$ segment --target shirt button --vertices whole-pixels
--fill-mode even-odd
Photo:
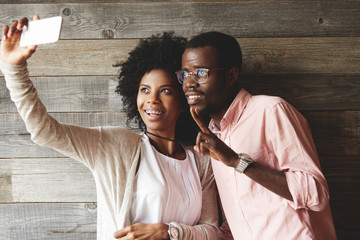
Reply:
[[[250,231],[248,230],[250,229],[246,228],[243,230],[247,233]]]

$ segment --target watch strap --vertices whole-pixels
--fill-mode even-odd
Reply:
[[[245,155],[241,153],[237,155],[240,160],[238,164],[235,169],[236,171],[240,173],[244,173],[247,168],[253,163],[253,159],[252,161],[251,159],[244,156]]]

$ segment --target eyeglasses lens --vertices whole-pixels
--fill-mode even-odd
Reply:
[[[183,84],[184,80],[189,80],[192,74],[194,77],[194,81],[198,83],[203,83],[208,77],[208,70],[206,69],[198,69],[191,72],[188,72],[184,70],[180,70],[176,72],[176,73],[178,80],[181,84]]]

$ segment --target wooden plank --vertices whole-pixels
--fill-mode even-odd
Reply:
[[[55,240],[63,240],[96,239],[96,204],[92,203],[65,204],[60,203],[56,204],[0,204],[0,240],[18,239]]]
[[[52,0],[0,0],[0,4],[49,4],[54,3],[54,1]],[[96,3],[103,2],[100,0],[57,0],[56,2],[57,4],[61,3],[65,4],[72,3]],[[150,2],[148,3],[157,2],[191,2],[191,0],[131,0],[131,2]],[[123,2],[124,3],[129,2],[129,0],[106,0],[107,3],[119,3]]]
[[[280,2],[285,2],[285,0],[192,0],[193,3],[226,3],[243,3],[260,2],[277,2],[282,1]],[[297,1],[299,0],[286,0],[286,2],[292,2]]]
[[[83,40],[79,41],[70,40],[58,41],[56,44],[39,45],[37,51],[29,61],[29,69],[31,76],[70,76],[75,75],[98,76],[117,76],[120,69],[112,67],[115,63],[123,61],[128,57],[128,54],[139,42],[138,38],[133,40]]]
[[[261,1],[233,3],[199,3],[193,5],[193,16],[194,32],[197,33],[205,31],[221,31],[237,37],[288,37],[331,36],[359,36],[360,32],[360,15],[358,14],[360,7],[360,1],[348,1],[343,1],[266,1]]]
[[[0,203],[30,202],[96,202],[96,192],[94,179],[89,169],[82,164],[72,159],[64,158],[57,158],[47,159],[0,159]]]
[[[50,158],[36,159],[0,159],[0,203],[7,203],[36,202],[92,202],[96,201],[95,183],[92,175],[86,167],[77,161],[67,158]],[[360,200],[360,192],[356,190],[360,187],[360,178],[358,174],[360,170],[359,161],[359,156],[344,156],[340,157],[328,156],[320,156],[320,162],[325,176],[329,184],[331,198],[336,202],[358,203]]]
[[[50,148],[44,147],[37,145],[30,140],[30,135],[3,135],[0,139],[0,148],[1,154],[0,158],[45,158],[60,157],[64,157],[63,155]]]
[[[349,75],[339,75],[318,74],[314,75],[280,74],[278,75],[242,75],[241,80],[244,87],[253,94],[263,94],[281,96],[301,111],[310,110],[319,110],[323,111],[334,110],[360,110],[360,98],[359,91],[360,87],[359,74]],[[77,77],[33,77],[34,84],[38,91],[39,96],[49,112],[63,113],[76,112],[117,112],[122,111],[122,98],[115,93],[115,89],[117,84],[113,77],[101,76],[81,76]],[[11,100],[4,81],[0,79],[0,118],[2,113],[17,113],[15,105]],[[125,118],[125,113],[120,119]]]
[[[359,231],[360,221],[358,215],[358,203],[352,202],[351,203],[343,202],[330,201],[335,226],[337,234],[338,239],[354,240],[358,240],[360,235],[360,229]],[[351,200],[351,196],[347,199]]]
[[[360,110],[360,80],[359,82],[360,75],[346,75],[336,74],[332,75],[324,74],[309,75],[297,74],[281,74],[277,75],[245,75],[241,76],[241,83],[244,88],[253,94],[261,94],[279,96],[285,99],[299,110],[301,111],[318,110],[322,111],[335,110]]]
[[[119,112],[98,112],[94,113],[49,113],[58,121],[64,123],[82,126],[86,127],[109,126],[117,126],[130,129],[134,129],[138,128],[137,124],[132,122],[129,124],[126,123],[126,119],[125,113]],[[27,135],[28,133],[26,129],[23,121],[18,113],[11,113],[7,114],[0,114],[0,135]]]
[[[40,146],[31,141],[30,135],[2,135],[0,138],[0,158],[51,158],[63,157],[65,156],[52,149],[47,147]],[[137,128],[134,132],[140,132]]]
[[[338,239],[358,239],[359,234],[360,232],[358,228],[360,221],[356,210],[360,201],[360,178],[359,174],[360,170],[360,156],[355,156],[351,157],[345,156],[320,156],[320,161],[323,172],[328,182],[330,193],[330,204],[336,230],[337,231]]]
[[[120,111],[122,108],[122,99],[115,91],[117,84],[115,77],[103,76],[83,76],[81,77],[47,77],[41,78],[33,77],[31,78],[38,91],[39,96],[49,112],[84,112],[107,111]],[[0,108],[1,113],[17,112],[15,104],[11,101],[9,91],[6,89],[5,82],[2,78],[0,81],[0,99],[1,103]]]
[[[301,74],[305,73],[328,74],[353,74],[360,73],[360,38],[356,37],[335,37],[329,38],[271,38],[249,39],[237,39],[243,50],[243,74]]]
[[[147,37],[155,32],[174,31],[187,37],[196,33],[213,30],[222,31],[238,37],[286,37],[329,36],[359,36],[360,18],[358,12],[360,5],[359,1],[311,1],[310,5],[308,1],[262,1],[258,2],[222,3],[201,3],[191,4],[191,2],[147,2],[99,3],[95,4],[87,3],[78,4],[74,3],[60,4],[27,4],[27,8],[23,8],[22,4],[2,4],[3,14],[0,14],[0,25],[11,23],[12,19],[17,19],[23,16],[32,17],[33,13],[38,13],[43,18],[56,15],[62,15],[64,19],[63,29],[61,37],[65,39],[82,38],[134,38]]]
[[[107,39],[112,38],[138,38],[147,37],[155,33],[166,31],[174,31],[179,34],[187,36],[191,35],[192,14],[190,2],[174,2],[170,3],[166,2],[137,2],[133,3],[129,2],[121,3],[83,3],[79,4],[73,3],[61,4],[27,4],[25,8],[22,4],[4,4],[0,5],[1,10],[0,15],[0,25],[9,24],[15,19],[19,19],[24,16],[32,19],[33,14],[38,14],[42,18],[59,15],[63,16],[61,39],[67,39],[92,38],[99,39],[103,38]]]
[[[319,112],[311,112],[303,112],[304,115],[308,120],[317,149],[320,156],[336,156],[340,157],[347,156],[360,156],[360,111],[349,111]]]
[[[360,111],[328,111],[320,112],[316,111],[312,112],[305,111],[302,112],[307,119],[309,123],[316,146],[320,157],[327,156],[336,156],[340,157],[347,156],[356,156],[360,155],[360,128],[359,123],[360,115]],[[54,151],[54,150],[38,146],[31,141],[29,135],[2,135],[0,138],[0,158],[26,158],[49,157],[63,157],[62,155]],[[19,128],[18,131],[22,133],[25,131]]]
[[[340,157],[336,156],[320,156],[320,161],[323,173],[327,180],[329,186],[330,192],[330,198],[332,202],[357,203],[360,201],[360,191],[358,191],[360,184],[360,178],[359,174],[360,168],[359,162],[360,160],[360,156],[344,156]]]
[[[325,38],[244,38],[238,39],[243,51],[243,74],[257,75],[264,74],[360,74],[360,37],[327,37]],[[98,76],[117,76],[119,69],[112,67],[114,63],[122,61],[126,59],[129,51],[133,49],[138,42],[138,38],[133,40],[63,40],[54,44],[40,45],[33,56],[28,62],[31,76],[71,76],[75,75]]]

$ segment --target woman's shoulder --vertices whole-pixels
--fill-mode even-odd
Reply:
[[[211,168],[211,164],[210,157],[209,155],[202,156],[201,154],[194,150],[193,146],[184,146],[184,147],[186,150],[187,151],[191,153],[192,154],[188,154],[190,158],[193,158],[196,163],[197,167],[199,171],[199,173],[205,171],[207,171],[210,166]]]
[[[117,141],[122,142],[126,141],[127,144],[130,144],[135,143],[140,141],[141,137],[142,136],[137,133],[132,131],[124,128],[113,126],[105,126],[99,128],[101,134],[101,138],[104,140],[114,141],[117,142]]]

